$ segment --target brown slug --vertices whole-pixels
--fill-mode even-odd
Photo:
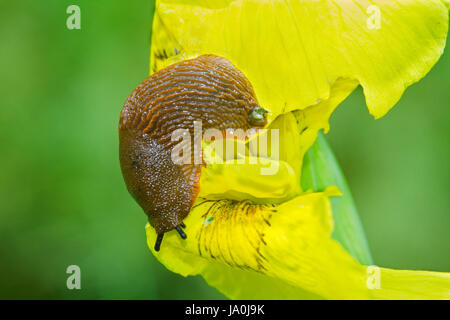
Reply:
[[[203,55],[196,58],[179,62],[162,69],[150,76],[137,86],[127,99],[120,114],[119,129],[119,154],[122,173],[128,190],[147,215],[150,224],[155,228],[157,235],[155,250],[159,250],[164,233],[176,229],[182,238],[185,238],[183,219],[188,215],[198,193],[198,186],[202,165],[194,164],[175,164],[171,157],[171,150],[177,142],[172,141],[172,133],[178,129],[187,129],[193,138],[194,121],[201,121],[203,131],[209,128],[215,128],[222,131],[230,128],[247,130],[262,127],[266,124],[265,110],[258,105],[251,83],[233,64],[226,59],[215,55]]]

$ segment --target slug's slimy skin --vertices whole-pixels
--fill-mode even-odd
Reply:
[[[200,177],[202,164],[176,164],[172,161],[171,154],[172,149],[178,142],[172,140],[172,133],[178,129],[187,129],[194,137],[194,121],[202,122],[202,131],[213,128],[223,131],[230,128],[247,130],[251,128],[263,127],[266,123],[265,110],[259,107],[252,86],[246,77],[226,59],[213,55],[203,55],[196,58],[176,63],[158,71],[143,81],[128,97],[121,112],[119,126],[119,150],[122,173],[128,190],[148,216],[149,222],[155,229],[158,235],[154,250],[158,250],[165,232],[176,229],[184,239],[186,236],[180,226],[184,227],[182,221],[188,214],[194,202],[199,190],[198,182]]]

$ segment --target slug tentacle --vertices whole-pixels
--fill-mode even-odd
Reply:
[[[163,239],[164,233],[160,234],[158,234],[155,244],[154,249],[155,251],[159,251],[160,249],[161,244]]]
[[[194,130],[195,122],[201,123],[202,133],[209,128],[218,129],[221,133],[230,128],[247,130],[251,128],[263,127],[266,123],[265,110],[258,105],[252,86],[246,77],[234,66],[227,59],[213,55],[203,55],[196,58],[179,62],[158,71],[139,84],[126,101],[122,110],[119,123],[120,157],[121,168],[128,190],[148,216],[149,222],[155,229],[158,235],[154,250],[159,250],[164,233],[174,229],[185,239],[183,219],[188,215],[198,193],[202,164],[196,163],[192,151],[190,160],[181,164],[172,162],[172,150],[180,142],[172,136],[178,129],[184,129],[190,136],[191,147],[195,144]]]

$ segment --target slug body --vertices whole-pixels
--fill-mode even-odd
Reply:
[[[158,71],[143,81],[130,95],[126,101],[121,112],[119,126],[119,148],[121,169],[128,190],[148,216],[149,222],[156,230],[158,239],[154,249],[158,250],[165,232],[176,229],[182,237],[187,237],[179,226],[185,226],[182,222],[189,212],[199,191],[199,181],[202,165],[192,162],[185,164],[177,164],[172,161],[171,152],[177,141],[172,141],[172,135],[176,129],[187,129],[194,138],[194,121],[201,122],[203,131],[212,128],[223,131],[230,128],[247,130],[264,126],[266,121],[264,114],[265,110],[259,107],[252,87],[246,77],[226,59],[213,55],[203,55],[196,58],[176,63]]]

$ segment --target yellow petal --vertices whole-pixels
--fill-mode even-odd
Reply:
[[[450,274],[418,271],[401,271],[360,265],[334,240],[330,236],[333,226],[330,203],[328,197],[340,194],[336,188],[328,188],[324,193],[307,193],[278,205],[260,205],[245,201],[219,200],[215,201],[199,199],[185,222],[188,238],[183,240],[173,231],[166,235],[160,252],[153,252],[159,261],[172,271],[184,276],[201,274],[211,286],[212,285],[229,297],[236,299],[288,299],[311,298],[344,299],[431,299],[450,298]],[[152,249],[156,236],[154,229],[147,225],[146,229],[149,247]]]
[[[281,202],[301,192],[299,182],[293,168],[287,162],[267,159],[263,162],[263,158],[246,156],[243,163],[237,163],[233,160],[226,161],[222,163],[212,163],[203,168],[200,180],[200,188],[199,197],[207,197],[211,199],[251,200],[255,202],[260,202],[262,201],[272,203]],[[261,174],[266,170],[269,174]]]
[[[450,9],[450,0],[444,0],[444,2],[449,9]]]
[[[363,88],[370,113],[377,118],[383,116],[400,98],[406,87],[422,78],[438,60],[444,49],[448,26],[448,9],[442,0],[412,0],[398,1],[382,0],[262,1],[198,1],[158,0],[156,7],[152,39],[151,66],[152,72],[175,61],[207,53],[211,53],[226,57],[247,75],[262,106],[272,111],[274,117],[282,112],[306,108],[329,98],[331,90],[338,79],[356,80]]]

